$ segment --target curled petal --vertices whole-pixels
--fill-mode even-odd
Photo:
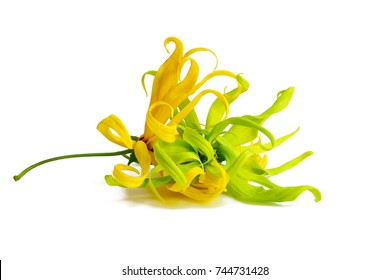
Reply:
[[[186,184],[183,185],[176,183],[169,187],[166,188],[168,189],[175,192],[185,192],[187,188],[189,188],[193,180],[198,176],[204,174],[204,172],[202,168],[198,167],[193,167],[184,175],[186,179]]]
[[[207,115],[206,124],[206,128],[211,128],[221,121],[223,116],[225,112],[224,111],[223,105],[220,99],[216,99],[211,106]],[[241,94],[247,91],[249,87],[249,83],[240,75],[237,75],[236,78],[237,84],[238,82],[238,87],[234,89],[229,92],[224,94],[229,104],[229,105],[235,101],[238,97]]]
[[[185,176],[182,171],[172,159],[168,153],[167,149],[164,149],[164,143],[161,141],[157,141],[154,146],[154,153],[155,159],[158,164],[157,168],[161,167],[164,172],[173,178],[175,182],[176,182],[181,185],[185,185],[187,181],[186,180]]]
[[[293,86],[287,89],[279,92],[277,96],[277,99],[271,107],[261,114],[257,116],[246,116],[242,117],[242,122],[247,121],[246,125],[240,123],[240,121],[238,121],[225,133],[223,137],[232,145],[240,148],[241,151],[246,147],[239,147],[242,145],[250,142],[254,140],[257,136],[259,129],[266,120],[271,116],[281,111],[287,107],[292,97],[294,90]],[[248,146],[257,147],[256,149],[258,153],[268,150],[270,150],[283,142],[296,133],[296,131],[277,140],[272,141],[264,145],[261,144],[261,141],[254,145],[252,143]],[[247,125],[247,124],[251,123],[256,124],[259,126],[253,125]]]
[[[285,109],[288,105],[293,95],[294,89],[294,87],[291,87],[281,91],[277,94],[277,99],[271,107],[267,109],[267,110],[258,116],[256,116],[256,118],[259,122],[261,124],[265,122],[269,117]]]
[[[176,108],[180,106],[187,98],[186,93],[192,89],[196,82],[198,78],[199,68],[197,63],[194,59],[190,58],[182,58],[177,66],[177,84],[171,88],[171,89],[164,97],[164,99],[156,100],[155,103],[161,101],[165,102],[171,106],[172,108]],[[166,122],[171,116],[171,112],[165,108],[160,108],[157,118],[161,122]],[[181,72],[183,67],[187,62],[191,64],[186,75],[183,80],[179,82]],[[152,102],[150,106],[153,106]]]
[[[194,111],[196,110],[193,110],[188,113],[188,114],[181,122],[183,125],[194,129],[199,130],[201,129],[200,124],[200,122],[196,112]],[[190,102],[191,101],[187,98],[179,105],[178,109],[183,110]]]
[[[215,161],[205,170],[205,173],[201,175],[197,181],[191,183],[191,185],[182,192],[182,194],[193,199],[201,201],[205,201],[213,199],[220,195],[221,193],[226,191],[226,186],[229,180],[229,177],[225,170]]]
[[[284,202],[295,200],[303,191],[309,191],[314,195],[315,201],[321,201],[321,193],[315,187],[304,185],[305,186],[281,187],[274,183],[267,178],[268,174],[266,172],[262,173],[258,167],[260,164],[253,160],[253,156],[251,155],[249,149],[240,155],[228,170],[230,178],[227,188],[228,189],[227,194],[239,200],[252,203]],[[282,170],[290,168],[289,164],[282,166]],[[293,160],[290,164],[295,165],[298,163]],[[300,161],[301,157],[296,160]]]
[[[151,158],[150,157],[149,152],[145,143],[141,141],[137,141],[134,147],[134,151],[139,163],[141,168],[141,172],[137,169],[131,166],[123,164],[119,164],[115,165],[113,173],[113,177],[115,178],[118,183],[125,187],[130,188],[140,187],[143,183],[146,177],[149,173],[150,169]],[[122,171],[129,171],[134,172],[140,176],[134,177],[136,176],[130,176]]]
[[[214,157],[215,153],[214,149],[210,143],[196,131],[190,128],[185,128],[182,136],[184,141],[185,141],[190,144],[196,153],[198,158],[200,154],[204,156],[205,158],[202,162],[206,163],[210,162]]]
[[[211,50],[207,48],[200,47],[198,48],[194,48],[188,51],[184,54],[184,57],[188,57],[197,52],[208,52],[212,54],[215,58],[216,61],[215,66],[213,70],[215,71],[217,69],[218,65],[218,58],[216,54]]]
[[[278,202],[282,202],[293,201],[299,197],[299,195],[305,191],[308,191],[312,193],[316,202],[321,201],[321,194],[319,190],[314,187],[310,186],[281,187],[267,181],[262,183],[266,188],[262,187],[254,186],[237,178],[232,178],[229,182],[228,186],[228,190],[227,194],[235,198],[235,199],[250,203],[261,203]],[[262,181],[266,180],[264,177]]]
[[[266,170],[268,175],[271,176],[279,174],[288,170],[294,167],[304,160],[305,159],[313,154],[313,152],[309,151],[308,151],[293,159],[278,167],[269,169]]]
[[[245,150],[250,149],[256,153],[258,154],[263,153],[272,149],[276,147],[277,147],[296,134],[299,130],[299,128],[294,131],[290,133],[279,138],[275,139],[274,144],[270,142],[262,145],[260,137],[258,137],[258,141],[249,145],[243,146],[237,146],[236,149],[238,152],[242,152]]]
[[[165,40],[164,45],[168,52],[167,45],[172,42],[175,44],[175,50],[170,56],[160,67],[157,72],[153,71],[147,74],[155,76],[153,80],[151,97],[150,102],[150,108],[157,102],[162,101],[167,102],[169,96],[172,91],[177,85],[179,81],[178,76],[178,68],[181,60],[183,56],[184,49],[183,45],[179,39],[172,37],[170,37]],[[163,108],[159,115],[157,120],[160,122],[165,123],[168,119],[170,115],[168,108]],[[143,137],[146,141],[155,136],[148,124],[145,124],[145,129]],[[148,119],[149,112],[148,110],[147,117]]]
[[[159,121],[159,114],[162,114],[164,112],[163,109],[167,109],[171,111],[171,116],[173,113],[173,108],[167,103],[162,101],[158,101],[150,106],[147,114],[146,121],[146,125],[153,134],[154,135],[164,141],[171,143],[175,141],[176,137],[176,124],[172,123],[168,125]]]
[[[231,124],[246,127],[250,129],[255,129],[265,135],[270,141],[270,148],[266,147],[260,143],[259,144],[263,150],[270,150],[274,147],[275,143],[275,139],[271,132],[266,129],[261,125],[257,123],[255,118],[251,116],[243,116],[241,117],[232,117],[223,121],[219,122],[217,125],[216,124],[210,132],[206,137],[210,142],[213,142],[215,138],[222,134],[223,134],[227,133],[224,131],[227,126]]]
[[[97,128],[106,138],[112,142],[124,147],[131,149],[133,149],[133,148],[135,141],[131,139],[131,137],[127,130],[125,126],[122,122],[118,117],[114,115],[110,115],[110,116],[104,119],[98,124]],[[112,130],[116,132],[117,134],[116,136],[112,131]]]
[[[230,77],[234,79],[238,78],[237,77],[237,75],[229,71],[225,70],[217,70],[212,72],[207,75],[193,88],[191,92],[188,93],[188,96],[194,93],[195,92],[208,81],[215,77],[220,76]],[[241,89],[242,86],[238,83],[238,87]]]
[[[202,91],[190,102],[171,120],[171,123],[178,123],[182,121],[194,108],[205,94],[211,93],[217,96],[217,98],[221,101],[224,106],[225,111],[225,119],[227,118],[229,111],[229,104],[223,94],[215,90],[209,89],[207,89]]]
[[[146,76],[149,75],[155,77],[157,73],[158,72],[154,70],[150,70],[150,71],[145,72],[142,77],[141,80],[142,85],[145,92],[146,96],[148,96],[148,92],[146,88],[145,81]]]
[[[253,144],[252,141],[258,137],[258,131],[256,128],[237,125],[233,125],[223,136],[223,138],[229,142],[231,146],[235,147],[239,147],[242,145],[249,143]]]
[[[177,80],[180,80],[180,76],[184,65],[188,62],[190,65],[187,73],[183,80],[174,87],[170,93],[166,97],[166,101],[176,107],[182,103],[187,97],[186,93],[190,91],[193,87],[198,79],[199,67],[197,63],[194,59],[186,57],[181,60],[178,66],[177,73]]]
[[[169,43],[173,42],[175,45],[175,50],[167,60],[161,65],[156,74],[153,82],[152,93],[150,104],[152,104],[159,100],[164,100],[171,90],[177,85],[178,81],[177,69],[181,59],[182,59],[184,47],[182,43],[178,38],[170,37],[165,40],[164,44],[165,48]]]

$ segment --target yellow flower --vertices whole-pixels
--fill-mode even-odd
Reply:
[[[215,77],[220,76],[230,77],[236,80],[238,76],[231,72],[224,70],[215,70],[199,80],[199,66],[195,59],[191,57],[192,54],[202,51],[207,51],[214,54],[211,50],[204,48],[195,48],[184,53],[184,48],[182,43],[178,38],[170,37],[165,40],[164,44],[166,48],[169,43],[175,43],[175,49],[169,57],[160,67],[157,72],[151,71],[146,73],[154,76],[149,107],[147,111],[144,132],[137,140],[131,137],[125,126],[119,118],[114,115],[111,115],[103,120],[98,124],[97,129],[109,140],[123,147],[133,150],[136,157],[141,167],[141,171],[132,166],[120,164],[115,165],[113,175],[118,184],[127,187],[137,187],[141,186],[144,180],[148,175],[151,163],[156,164],[153,153],[153,146],[158,139],[168,143],[173,143],[179,137],[176,126],[192,113],[194,108],[205,94],[213,94],[222,102],[226,118],[229,111],[229,100],[226,98],[233,98],[213,89],[200,89],[206,82]],[[180,79],[184,65],[189,63],[188,71],[182,80]],[[237,85],[236,96],[241,93],[241,85],[237,80]],[[131,171],[141,176],[132,176],[124,172]],[[187,182],[191,179],[187,177]]]
[[[157,188],[163,188],[173,192],[179,193],[196,200],[210,200],[224,192],[235,199],[251,203],[263,203],[293,201],[303,192],[309,191],[314,195],[315,201],[321,201],[321,192],[314,187],[307,185],[282,187],[272,182],[269,178],[292,168],[314,153],[310,151],[306,152],[279,166],[267,169],[267,156],[262,154],[271,150],[293,136],[298,130],[276,139],[263,125],[268,118],[287,107],[295,89],[291,87],[278,93],[276,101],[265,111],[259,115],[248,115],[227,118],[230,104],[243,92],[248,89],[249,84],[243,77],[224,70],[215,70],[199,79],[199,64],[190,56],[194,53],[204,51],[214,54],[211,50],[203,48],[195,48],[184,53],[183,44],[176,38],[170,37],[165,40],[165,48],[170,43],[175,44],[175,50],[157,71],[148,71],[142,77],[142,85],[146,92],[144,80],[146,75],[154,75],[149,106],[147,110],[144,132],[140,137],[131,136],[126,127],[118,117],[111,115],[101,121],[97,128],[108,140],[127,149],[118,152],[102,153],[75,154],[56,157],[44,160],[30,166],[14,177],[16,181],[23,177],[29,171],[45,163],[69,158],[105,156],[123,156],[129,159],[128,164],[116,164],[111,175],[105,177],[107,184],[129,188],[148,187],[161,199]],[[203,89],[208,80],[218,76],[232,77],[237,83],[237,88],[225,93],[212,89]],[[216,95],[216,99],[209,108],[204,126],[199,120],[194,108],[206,94]],[[269,142],[263,144],[262,137],[268,138]],[[189,69],[183,75],[183,69]]]
[[[225,118],[229,110],[229,104],[224,95],[218,91],[211,89],[207,89],[197,92],[207,81],[216,76],[226,76],[236,79],[237,75],[225,70],[214,70],[198,82],[199,66],[194,59],[190,57],[193,53],[201,51],[211,51],[204,48],[196,48],[184,53],[184,46],[178,38],[170,37],[165,40],[165,46],[172,41],[175,45],[175,49],[171,56],[161,65],[154,78],[150,103],[146,118],[144,134],[141,139],[148,143],[148,147],[152,147],[155,141],[159,139],[170,143],[175,141],[176,135],[176,126],[189,114],[204,95],[210,93],[216,95],[223,103],[225,107]],[[197,95],[173,117],[174,111],[190,97],[195,94]],[[189,69],[183,80],[179,81],[183,67],[186,63],[190,64]],[[242,85],[238,84],[239,91]]]

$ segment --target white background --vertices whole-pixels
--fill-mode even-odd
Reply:
[[[1,122],[0,171],[0,253],[3,279],[125,279],[130,277],[120,275],[126,266],[202,268],[212,269],[216,266],[270,266],[271,274],[264,279],[388,279],[389,241],[388,114],[390,48],[388,27],[390,22],[385,1],[217,1],[0,1],[0,118]],[[187,49],[200,46],[211,48],[219,56],[220,68],[243,73],[252,86],[232,107],[230,115],[257,114],[273,103],[277,92],[290,86],[296,86],[295,95],[288,109],[271,120],[266,127],[279,136],[301,126],[300,133],[269,155],[270,166],[280,164],[307,150],[313,150],[315,154],[293,170],[274,179],[278,183],[287,185],[312,184],[323,192],[323,201],[315,203],[311,195],[305,193],[295,202],[276,207],[247,205],[224,197],[204,206],[184,201],[174,207],[165,207],[139,192],[106,186],[103,178],[121,158],[76,159],[49,164],[31,172],[19,182],[14,183],[11,177],[28,165],[46,158],[69,153],[115,151],[121,148],[105,140],[94,127],[101,119],[112,113],[120,117],[133,135],[141,135],[147,103],[139,78],[145,71],[157,68],[168,56],[162,44],[167,36],[179,36]],[[211,275],[192,279],[225,279]]]

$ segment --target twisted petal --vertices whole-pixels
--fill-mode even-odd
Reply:
[[[251,116],[243,116],[241,117],[232,117],[220,122],[216,125],[215,125],[206,138],[211,142],[221,134],[226,134],[225,129],[229,124],[235,125],[237,126],[241,126],[246,129],[254,129],[259,132],[265,135],[270,141],[271,145],[268,149],[269,150],[273,148],[275,144],[275,139],[271,132],[266,129],[260,124],[257,122],[255,117]],[[232,145],[235,145],[238,140],[232,139],[228,139]],[[267,151],[267,148],[260,144],[262,149]],[[241,138],[237,136],[237,138]]]
[[[183,80],[174,87],[172,91],[167,97],[167,101],[177,106],[187,97],[186,94],[188,92],[192,89],[197,81],[199,72],[199,68],[198,64],[194,59],[187,57],[182,58],[178,66],[178,80],[179,80],[184,65],[188,62],[190,65],[187,73]]]
[[[194,111],[196,110],[191,110],[180,123],[187,127],[188,127],[199,130],[201,129],[199,120],[196,112]],[[179,106],[179,109],[182,110],[190,103],[190,101],[187,97]]]
[[[176,125],[173,123],[169,125],[165,125],[165,123],[160,122],[159,119],[159,113],[161,113],[162,112],[157,110],[159,107],[163,107],[168,108],[171,112],[171,116],[173,113],[173,109],[168,103],[161,101],[159,101],[153,104],[152,104],[148,110],[148,111],[146,119],[146,125],[151,132],[158,138],[166,142],[174,142],[176,138],[175,136],[176,134]],[[156,109],[157,113],[153,110]]]
[[[321,201],[321,194],[319,190],[314,187],[310,186],[303,186],[283,187],[277,186],[269,181],[264,177],[262,177],[262,184],[268,188],[254,186],[243,181],[237,178],[233,178],[229,181],[227,194],[237,199],[245,202],[254,203],[282,202],[293,201],[302,193],[305,191],[308,191],[312,193],[316,202]]]
[[[180,192],[186,196],[196,200],[205,201],[213,199],[220,195],[221,193],[226,191],[226,186],[229,181],[229,177],[225,170],[216,162],[214,160],[206,169],[204,174],[201,174],[198,179],[193,182],[189,185],[191,186]]]
[[[167,44],[173,42],[175,45],[175,50],[171,55],[161,66],[158,70],[156,74],[153,82],[152,93],[150,105],[159,100],[164,100],[171,90],[176,86],[179,79],[177,71],[178,66],[183,55],[183,51],[184,49],[183,45],[179,39],[172,37],[168,37],[164,43],[166,48]]]
[[[278,167],[269,169],[266,170],[267,174],[270,176],[276,175],[286,171],[294,167],[304,160],[305,159],[310,156],[314,154],[312,153],[314,152],[308,151],[282,165]]]
[[[177,83],[161,100],[157,100],[152,104],[151,102],[150,107],[159,102],[164,102],[174,109],[180,106],[186,98],[186,93],[190,91],[196,82],[198,77],[199,67],[195,60],[191,58],[183,58],[177,66],[177,70],[178,74]],[[160,106],[155,111],[155,117],[158,122],[165,123],[172,116],[170,108],[166,106]],[[189,62],[190,64],[189,70],[183,80],[179,82],[180,75],[182,68],[186,62]],[[187,116],[189,113],[187,111]]]
[[[131,137],[125,126],[122,122],[118,117],[114,115],[110,115],[110,116],[104,119],[98,124],[97,128],[106,138],[112,142],[124,147],[131,149],[133,149],[133,148],[135,141],[131,139]],[[115,135],[111,130],[116,131],[117,135]]]
[[[225,70],[216,70],[208,74],[187,93],[186,92],[186,97],[190,96],[196,92],[198,90],[208,81],[215,77],[219,76],[223,76],[232,78],[236,80],[238,84],[238,88],[233,97],[237,97],[242,91],[242,86],[237,80],[237,75],[229,71]]]
[[[299,128],[294,131],[290,133],[279,138],[275,139],[274,144],[270,142],[265,144],[261,144],[260,137],[258,137],[259,139],[257,142],[253,143],[253,141],[250,145],[242,146],[236,146],[236,150],[239,152],[242,152],[248,149],[250,149],[254,152],[258,154],[268,151],[280,145],[293,136],[299,131]]]
[[[164,45],[168,52],[167,45],[172,42],[175,44],[175,50],[170,56],[160,67],[157,72],[153,71],[150,71],[144,74],[149,74],[154,76],[152,88],[152,92],[150,102],[150,108],[157,102],[162,101],[167,102],[169,96],[172,91],[177,85],[179,81],[180,76],[178,73],[178,68],[181,60],[183,56],[184,49],[183,45],[179,39],[172,37],[170,37],[165,40]],[[170,116],[170,112],[169,108],[164,107],[160,107],[157,112],[155,117],[158,122],[165,123]],[[154,134],[149,125],[145,122],[145,129],[144,133],[143,138],[147,141],[154,136]],[[147,117],[149,114],[148,110]]]
[[[210,128],[212,127],[222,120],[222,118],[225,112],[223,106],[224,108],[224,106],[220,99],[216,99],[211,106],[208,113],[206,121],[206,128]],[[247,91],[249,87],[249,83],[242,76],[238,75],[236,77],[239,86],[231,91],[227,93],[224,94],[229,105],[237,99],[240,94],[245,92]]]
[[[211,50],[207,48],[200,47],[198,48],[194,48],[188,51],[184,54],[184,57],[188,57],[197,52],[208,52],[212,54],[216,60],[216,62],[215,66],[213,70],[217,70],[216,69],[218,66],[218,58],[216,54]]]
[[[198,83],[199,67],[195,59],[189,57],[194,53],[202,51],[209,52],[216,56],[211,50],[204,48],[195,48],[183,54],[184,47],[180,40],[174,37],[166,38],[165,47],[170,43],[175,43],[175,50],[157,71],[147,71],[142,78],[142,83],[145,90],[144,80],[146,75],[150,75],[154,76],[152,88],[152,94],[146,122],[145,129],[142,139],[148,143],[148,147],[152,148],[155,142],[158,138],[168,142],[173,142],[176,134],[172,132],[176,129],[175,125],[183,121],[196,128],[199,124],[194,108],[205,94],[212,93],[217,96],[217,102],[213,108],[217,111],[215,119],[228,115],[229,107],[229,103],[237,97],[247,85],[242,78],[232,72],[224,70],[214,70],[202,78]],[[238,84],[236,89],[224,95],[213,89],[207,89],[200,92],[190,102],[189,97],[197,93],[200,88],[208,81],[218,76],[234,78]],[[185,64],[189,64],[187,72],[182,80],[180,80]],[[172,111],[176,111],[180,107],[179,113],[172,119]],[[166,124],[170,118],[171,120],[167,126]],[[166,106],[159,106],[162,104],[166,104]]]
[[[315,201],[321,201],[321,193],[315,187],[304,185],[305,186],[283,187],[279,186],[269,180],[267,170],[264,171],[264,164],[263,160],[257,160],[253,157],[253,153],[249,150],[246,150],[238,156],[233,164],[229,168],[228,170],[230,178],[227,188],[228,189],[227,194],[239,200],[252,203],[284,202],[295,200],[303,191],[309,191],[314,195]],[[275,173],[284,171],[296,165],[311,153],[307,153],[274,170]]]
[[[288,105],[293,95],[294,90],[294,86],[287,89],[282,91],[280,91],[277,95],[277,99],[271,107],[261,114],[260,115],[256,117],[260,122],[260,124],[261,124],[271,116],[285,109]]]
[[[187,181],[185,185],[177,183],[170,185],[166,185],[167,189],[174,192],[179,192],[186,196],[196,200],[203,201],[210,200],[218,196],[223,192],[226,191],[226,186],[229,180],[226,171],[215,161],[204,170],[198,166],[196,166],[187,171],[184,175]]]
[[[252,126],[241,125],[240,123],[236,123],[225,133],[223,137],[233,146],[241,148],[239,146],[252,142],[258,135],[258,130],[256,127]],[[271,116],[281,111],[288,106],[293,94],[294,88],[290,87],[291,88],[278,92],[277,99],[271,107],[261,114],[257,116],[247,116],[245,117],[253,123],[256,123],[260,126]],[[261,142],[258,142],[257,147],[263,150],[269,150],[275,147],[277,143],[272,143],[265,145],[261,146]],[[292,133],[290,136],[282,138],[282,141],[293,135]]]
[[[154,153],[155,159],[158,164],[157,168],[158,167],[160,166],[164,171],[166,173],[173,178],[175,182],[176,182],[180,185],[185,185],[187,181],[187,180],[181,169],[177,166],[176,162],[173,161],[168,152],[170,152],[164,149],[165,144],[161,141],[157,141],[154,146]]]
[[[146,88],[145,81],[145,79],[147,75],[151,75],[151,76],[155,77],[157,73],[158,72],[154,70],[150,70],[150,71],[145,72],[142,77],[141,80],[142,85],[145,92],[146,96],[148,96],[148,92]]]
[[[182,136],[184,141],[191,145],[198,156],[201,155],[206,158],[202,162],[206,163],[210,162],[214,157],[215,153],[213,148],[211,144],[200,134],[194,130],[190,128],[185,128],[185,129]]]
[[[229,112],[229,104],[223,94],[215,90],[209,89],[201,91],[191,102],[190,102],[172,119],[171,123],[178,123],[182,121],[194,108],[205,94],[211,93],[217,96],[217,97],[222,103],[224,107],[225,116],[225,120]]]
[[[141,172],[137,169],[131,166],[123,164],[118,164],[114,166],[113,176],[119,184],[125,187],[129,188],[133,188],[138,187],[142,185],[146,177],[149,173],[150,169],[151,158],[150,157],[149,152],[145,143],[141,141],[137,141],[134,147],[134,151],[141,168]],[[127,174],[122,171],[129,171],[134,172],[140,176],[135,177]]]
[[[194,167],[189,170],[189,171],[185,173],[186,183],[183,185],[176,183],[171,186],[167,187],[167,189],[168,189],[175,192],[182,192],[184,193],[188,187],[190,187],[191,184],[194,179],[198,176],[204,174],[204,172],[202,168],[198,167]]]

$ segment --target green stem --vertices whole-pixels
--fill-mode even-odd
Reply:
[[[43,164],[59,160],[72,158],[89,157],[104,157],[111,156],[124,155],[132,152],[132,150],[128,149],[125,150],[116,152],[99,153],[95,153],[75,154],[67,155],[56,157],[55,157],[41,161],[32,165],[28,167],[24,170],[18,175],[16,175],[13,177],[15,181],[17,181],[21,179],[24,175],[33,169]]]

